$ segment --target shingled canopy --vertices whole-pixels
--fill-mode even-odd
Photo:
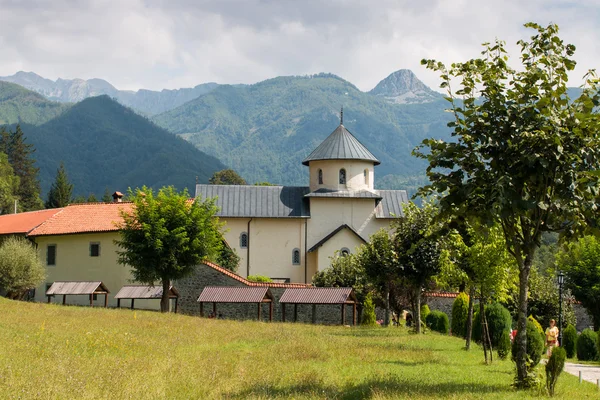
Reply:
[[[117,300],[117,307],[120,308],[121,300],[124,299],[131,299],[131,309],[134,309],[134,303],[135,299],[162,299],[163,290],[162,286],[136,285],[124,285],[115,296]],[[175,313],[178,313],[178,298],[180,297],[179,293],[175,287],[170,286],[169,291],[169,299],[175,299]]]
[[[294,304],[294,321],[297,321],[297,304],[313,304],[312,315],[313,323],[316,323],[316,305],[326,305],[341,304],[341,320],[342,326],[345,322],[345,306],[352,304],[353,308],[353,325],[356,325],[356,311],[357,299],[352,288],[341,288],[334,287],[330,288],[292,288],[286,289],[279,300],[282,306],[282,321],[285,322],[285,308],[286,304]]]
[[[90,306],[93,306],[94,296],[99,294],[105,296],[104,307],[107,307],[108,303],[108,297],[109,291],[101,281],[55,281],[46,292],[46,296],[48,296],[48,303],[50,303],[53,296],[60,295],[64,296],[62,304],[66,304],[66,295],[88,295],[90,300]]]
[[[261,307],[262,303],[269,303],[269,321],[272,321],[274,297],[268,287],[234,287],[212,286],[208,286],[204,288],[197,301],[200,303],[200,315],[203,316],[203,303],[213,303],[213,314],[217,316],[217,303],[257,303],[258,307],[258,311],[257,315],[259,321],[261,318]]]

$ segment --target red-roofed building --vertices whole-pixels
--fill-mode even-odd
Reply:
[[[13,214],[9,214],[0,216],[0,235],[26,235],[50,218],[61,211],[62,211],[62,207],[57,209],[44,210]]]

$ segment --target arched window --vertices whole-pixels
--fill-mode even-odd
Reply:
[[[300,265],[301,259],[300,250],[297,248],[293,250],[292,255],[292,263],[295,265]]]
[[[242,232],[240,235],[240,248],[244,248],[242,249],[248,248],[248,235],[246,232]]]
[[[318,174],[318,184],[323,184],[323,173],[322,169],[319,169]]]
[[[369,171],[370,170],[366,169],[364,171],[364,183],[368,185],[369,183]]]
[[[339,183],[342,184],[346,184],[346,170],[344,169],[340,169],[339,174]]]
[[[350,251],[349,249],[344,247],[340,251],[341,256],[345,257],[349,255],[350,255]]]

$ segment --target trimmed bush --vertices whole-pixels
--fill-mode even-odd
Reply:
[[[566,351],[561,347],[557,347],[552,350],[552,353],[547,363],[545,368],[546,374],[546,385],[550,396],[554,396],[554,391],[555,385],[559,376],[563,370],[566,357]]]
[[[375,306],[372,299],[372,295],[369,293],[366,298],[363,304],[362,317],[361,325],[368,326],[373,326],[377,325],[376,318],[375,310]]]
[[[501,335],[500,338],[497,349],[498,356],[501,360],[505,360],[507,358],[511,351],[511,345],[510,330],[504,330]]]
[[[577,350],[577,358],[582,361],[593,361],[598,359],[597,334],[592,330],[586,327],[577,340],[576,348]]]
[[[421,320],[426,323],[427,317],[431,312],[429,307],[427,304],[423,304],[420,311],[421,313]]]
[[[506,330],[511,330],[512,326],[512,318],[509,311],[499,303],[494,303],[485,306],[484,310],[488,324],[490,337],[493,348],[497,349],[503,332]],[[473,338],[478,342],[482,342],[482,324],[481,317],[478,312],[475,311],[473,321]]]
[[[540,332],[539,327],[539,322],[536,326],[535,319],[529,316],[526,327],[527,345],[527,355],[531,361],[528,365],[528,370],[532,372],[540,361],[545,347],[545,337]],[[517,345],[516,337],[512,345],[512,361],[516,360]]]
[[[576,329],[573,325],[569,324],[563,332],[563,341],[560,345],[565,349],[567,358],[572,358],[576,355],[576,351],[577,333]]]
[[[452,316],[451,331],[453,336],[462,337],[466,337],[466,327],[468,315],[469,296],[465,293],[461,291],[453,303],[452,310]]]
[[[245,278],[249,281],[253,282],[268,283],[273,282],[271,278],[267,276],[259,275],[250,275]]]
[[[448,334],[449,330],[449,320],[447,314],[441,311],[435,310],[429,313],[426,320],[426,325],[432,330],[439,332],[443,334]]]

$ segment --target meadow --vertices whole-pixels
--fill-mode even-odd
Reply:
[[[500,399],[540,398],[539,391],[517,392],[511,388],[514,367],[511,361],[494,360],[492,365],[484,365],[482,351],[478,347],[466,353],[463,340],[433,333],[417,336],[402,328],[359,328],[206,319],[189,316],[140,311],[77,307],[11,301],[0,298],[0,398],[47,399],[152,399],[161,398],[198,399],[227,398],[231,399],[268,398],[389,399],[393,398]],[[577,378],[564,373],[559,380],[555,398],[599,398],[596,386],[588,383],[579,384]]]

